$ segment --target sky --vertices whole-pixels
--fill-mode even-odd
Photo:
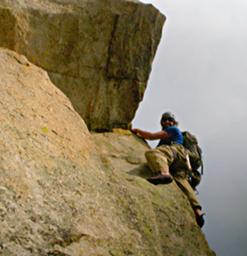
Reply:
[[[220,256],[247,256],[247,175],[246,148],[247,140],[245,131],[247,126],[247,7],[246,0],[159,0],[142,0],[142,2],[151,3],[163,13],[167,19],[164,27],[161,41],[152,66],[152,70],[144,97],[139,107],[132,126],[154,132],[160,130],[159,122],[161,114],[166,111],[170,111],[174,113],[182,130],[188,130],[197,136],[203,150],[204,168],[204,174],[202,183],[199,187],[199,198],[206,215],[206,223],[202,230],[205,234],[211,248]]]

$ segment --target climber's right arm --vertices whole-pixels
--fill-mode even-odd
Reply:
[[[169,134],[166,132],[162,130],[162,131],[157,132],[153,133],[139,129],[135,128],[130,130],[132,131],[132,132],[138,136],[139,136],[145,139],[152,140],[165,139],[169,137]]]

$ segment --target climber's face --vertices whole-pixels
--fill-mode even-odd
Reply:
[[[174,126],[175,124],[175,123],[174,119],[170,118],[165,118],[167,119],[161,119],[161,126],[164,127]]]

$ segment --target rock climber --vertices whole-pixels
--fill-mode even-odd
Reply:
[[[190,185],[188,181],[188,176],[191,169],[189,158],[188,151],[183,145],[183,137],[182,133],[178,127],[178,123],[175,118],[173,114],[169,112],[165,112],[162,116],[160,122],[162,130],[154,133],[135,128],[131,129],[134,134],[148,140],[160,140],[156,148],[146,151],[145,156],[147,160],[148,165],[154,175],[146,180],[155,185],[162,184],[170,184],[174,179],[176,183],[185,194],[187,196],[190,203],[194,211],[197,223],[201,227],[205,224],[204,215],[201,210],[203,210],[196,196],[195,192]]]

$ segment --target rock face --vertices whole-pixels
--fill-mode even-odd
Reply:
[[[0,49],[0,220],[1,224],[0,235],[0,255],[23,256],[47,255],[74,256],[121,256],[128,255],[143,256],[214,255],[197,225],[187,200],[175,184],[164,186],[154,186],[142,178],[136,176],[141,170],[145,173],[143,154],[148,146],[132,135],[118,130],[114,133],[90,134],[84,122],[74,109],[66,96],[52,84],[46,72],[30,63],[26,58],[8,50]]]
[[[54,84],[62,90],[70,99],[74,107],[83,118],[90,130],[110,130],[115,127],[127,127],[133,118],[139,103],[142,99],[151,68],[151,64],[160,38],[165,17],[161,14],[151,5],[144,5],[138,1],[112,0],[0,0],[0,46],[8,48],[25,55],[33,63],[46,70]]]
[[[144,152],[148,147],[146,143],[119,127],[127,127],[132,119],[144,92],[165,18],[152,6],[131,0],[0,0],[0,50],[0,245],[0,255],[9,256],[123,256],[127,255],[140,256],[195,256],[215,255],[208,245],[203,234],[195,222],[194,216],[187,199],[174,183],[167,186],[154,186],[142,178],[151,175],[144,160]],[[90,133],[88,129],[95,130],[110,130],[117,127],[113,132],[103,133]]]

